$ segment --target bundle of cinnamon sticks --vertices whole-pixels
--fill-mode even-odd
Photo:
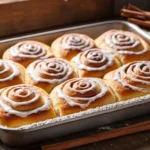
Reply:
[[[129,22],[131,22],[141,26],[142,27],[150,28],[150,12],[146,11],[143,10],[133,5],[129,4],[126,8],[125,5],[121,10],[121,16],[125,17],[127,18]]]

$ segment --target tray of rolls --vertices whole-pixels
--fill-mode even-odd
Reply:
[[[0,64],[0,139],[6,144],[16,146],[24,145],[69,134],[112,123],[150,113],[150,45],[150,38],[147,33],[135,25],[124,21],[108,21],[61,29],[28,35],[9,39],[0,40],[0,53],[1,57]]]

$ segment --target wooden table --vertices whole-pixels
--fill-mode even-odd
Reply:
[[[112,139],[99,142],[78,147],[69,149],[72,150],[104,150],[150,150],[150,131],[144,131],[146,132],[136,133],[138,134],[129,135],[117,138]],[[19,150],[19,149],[9,148],[5,146],[1,143],[0,144],[0,149],[3,150]],[[40,150],[40,146],[38,146],[34,147],[28,148],[28,150]],[[22,150],[27,150],[25,147],[24,149],[20,149]]]
[[[112,139],[99,142],[83,146],[77,147],[78,148],[73,148],[70,150],[94,150],[92,149],[97,150],[150,150],[150,131],[144,131],[146,132],[141,132],[136,134],[130,135],[125,136]]]
[[[82,146],[74,148],[69,149],[72,150],[104,150],[150,150],[150,131],[144,131],[146,132],[136,133],[138,134],[129,135],[117,138],[112,139],[99,142]],[[19,149],[13,148],[9,148],[1,143],[0,144],[0,149],[3,150],[19,150]],[[22,150],[34,150],[32,149],[40,150],[40,146],[35,146],[37,147],[26,148],[20,149]]]

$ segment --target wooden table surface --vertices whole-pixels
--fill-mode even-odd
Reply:
[[[150,150],[150,131],[144,131],[146,132],[142,132],[134,134],[121,137],[112,139],[99,142],[82,146],[74,148],[69,149],[72,150],[104,150]],[[38,146],[27,148],[18,149],[14,148],[10,148],[6,146],[1,143],[0,144],[0,150],[40,150],[40,146]]]
[[[97,150],[150,150],[150,131],[144,131],[146,132],[142,132],[131,135],[129,135],[117,138],[112,139],[99,142],[83,146],[77,147],[78,148],[73,148],[70,150],[94,150],[92,149]]]

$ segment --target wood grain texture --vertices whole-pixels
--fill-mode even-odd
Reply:
[[[82,146],[69,149],[67,150],[150,150],[150,131],[144,131],[146,132],[135,133],[137,134],[128,135],[116,138],[103,141]]]
[[[86,21],[90,21],[100,19],[100,18],[113,15],[113,0],[83,0],[85,1],[77,0],[30,0],[26,1],[21,1],[23,2],[4,4],[0,5],[0,36],[15,34],[25,32],[41,29],[46,28],[54,27],[58,26],[71,24],[76,23],[81,23]]]
[[[120,128],[105,132],[101,133],[98,133],[90,136],[78,138],[76,139],[66,141],[54,144],[45,146],[42,147],[42,150],[47,150],[51,149],[56,150],[61,150],[75,147],[96,142],[101,141],[108,139],[109,139],[122,136],[135,133],[147,130],[150,130],[150,120],[146,120],[148,121],[145,121],[131,125],[124,127]]]

